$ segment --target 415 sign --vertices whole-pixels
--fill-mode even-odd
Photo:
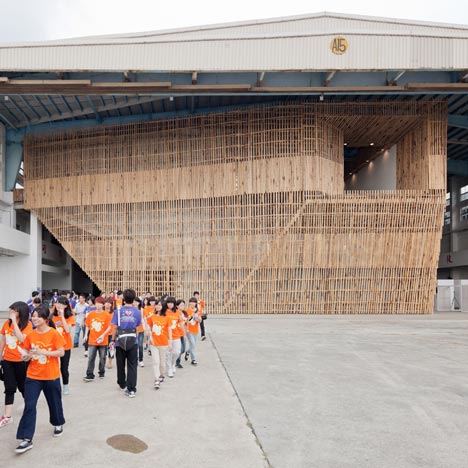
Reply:
[[[342,55],[347,51],[348,47],[348,42],[345,37],[341,36],[337,36],[332,39],[330,45],[331,50],[334,54],[338,55]]]

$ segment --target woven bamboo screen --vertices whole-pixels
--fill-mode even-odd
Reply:
[[[25,141],[25,202],[96,284],[105,291],[126,286],[157,293],[168,292],[187,298],[195,288],[200,291],[214,313],[431,313],[445,201],[446,110],[443,104],[411,103],[307,104],[265,107],[32,137]],[[398,192],[343,192],[343,141],[359,147],[373,141],[385,146],[403,141],[398,156]]]

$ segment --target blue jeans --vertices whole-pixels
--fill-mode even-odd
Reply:
[[[75,326],[74,345],[74,347],[78,347],[79,345],[80,334],[82,329],[82,324],[78,324],[78,322]],[[84,333],[84,330],[83,331]]]
[[[181,350],[179,356],[176,361],[176,364],[179,365],[180,365],[182,355],[185,353],[186,349],[185,339],[182,335],[180,338],[181,346]]]
[[[144,357],[143,343],[144,341],[144,333],[142,332],[138,334],[138,353],[139,359],[138,357],[139,362],[142,362]]]
[[[99,361],[98,368],[99,376],[102,377],[105,375],[105,368],[107,349],[106,345],[99,346],[93,345],[89,345],[89,352],[87,372],[85,377],[94,379],[95,377],[94,373],[95,363],[97,353],[99,353]]]
[[[195,353],[196,344],[198,339],[198,334],[194,334],[188,333],[187,336],[189,343],[190,347],[189,349],[191,360],[194,361],[196,360]]]
[[[53,380],[41,380],[31,379],[27,377],[25,381],[25,389],[24,396],[25,404],[24,411],[17,430],[17,439],[27,439],[32,440],[35,432],[37,411],[37,402],[41,392],[43,392],[49,408],[49,421],[54,426],[59,426],[65,423],[62,404],[62,395],[60,382],[60,378]]]

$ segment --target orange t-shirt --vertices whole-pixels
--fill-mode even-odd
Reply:
[[[109,327],[111,323],[112,315],[108,313],[104,311],[99,312],[95,311],[88,313],[85,321],[85,325],[89,328],[88,344],[94,346],[105,346],[109,343],[107,338],[110,331],[104,336],[102,342],[98,343],[97,340],[105,331]]]
[[[144,332],[143,324],[143,321],[147,319],[150,315],[154,313],[155,308],[151,306],[147,306],[143,308],[142,313],[142,320],[140,325],[137,330],[139,334]]]
[[[3,325],[0,334],[5,335],[5,343],[3,359],[7,361],[16,362],[21,362],[22,360],[21,354],[18,349],[18,346],[24,347],[21,343],[18,343],[18,339],[14,333],[14,328],[13,324],[8,325],[9,321],[7,320]],[[27,336],[33,330],[31,322],[28,323],[24,330],[22,330],[22,333]]]
[[[56,327],[56,330],[61,334],[65,341],[64,349],[69,350],[73,348],[71,333],[66,333],[62,325],[62,320],[61,316],[52,315],[52,317]],[[72,328],[76,324],[74,314],[66,319],[66,323]]]
[[[171,327],[172,333],[172,339],[174,340],[178,339],[182,336],[184,335],[183,329],[181,328],[184,321],[181,317],[181,313],[179,311],[173,312],[167,310],[165,315],[169,318],[170,322],[169,326]]]
[[[29,364],[27,372],[27,377],[38,380],[54,380],[60,377],[60,370],[59,357],[55,357],[39,355],[32,358]],[[50,351],[55,351],[65,346],[65,341],[61,334],[56,330],[51,328],[45,333],[41,334],[34,330],[28,335],[23,343],[23,345],[26,350],[30,350],[31,346],[34,345],[38,348]]]
[[[188,333],[197,335],[199,332],[199,322],[197,322],[191,317],[193,316],[195,311],[187,307],[186,311],[188,315],[188,323],[187,330],[188,328]],[[201,316],[201,312],[199,312],[199,316]]]
[[[170,321],[169,317],[152,314],[147,319],[148,326],[150,327],[152,336],[152,345],[157,346],[167,346],[169,339],[169,329]]]

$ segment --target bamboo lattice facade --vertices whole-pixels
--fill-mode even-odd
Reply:
[[[138,291],[169,292],[188,298],[192,291],[199,288],[212,313],[431,313],[445,204],[447,113],[445,103],[309,103],[262,106],[234,111],[28,137],[25,141],[25,202],[88,275],[103,291],[132,286]],[[384,147],[397,144],[397,190],[393,192],[372,191],[344,192],[343,143],[353,146],[367,146],[371,140]]]

